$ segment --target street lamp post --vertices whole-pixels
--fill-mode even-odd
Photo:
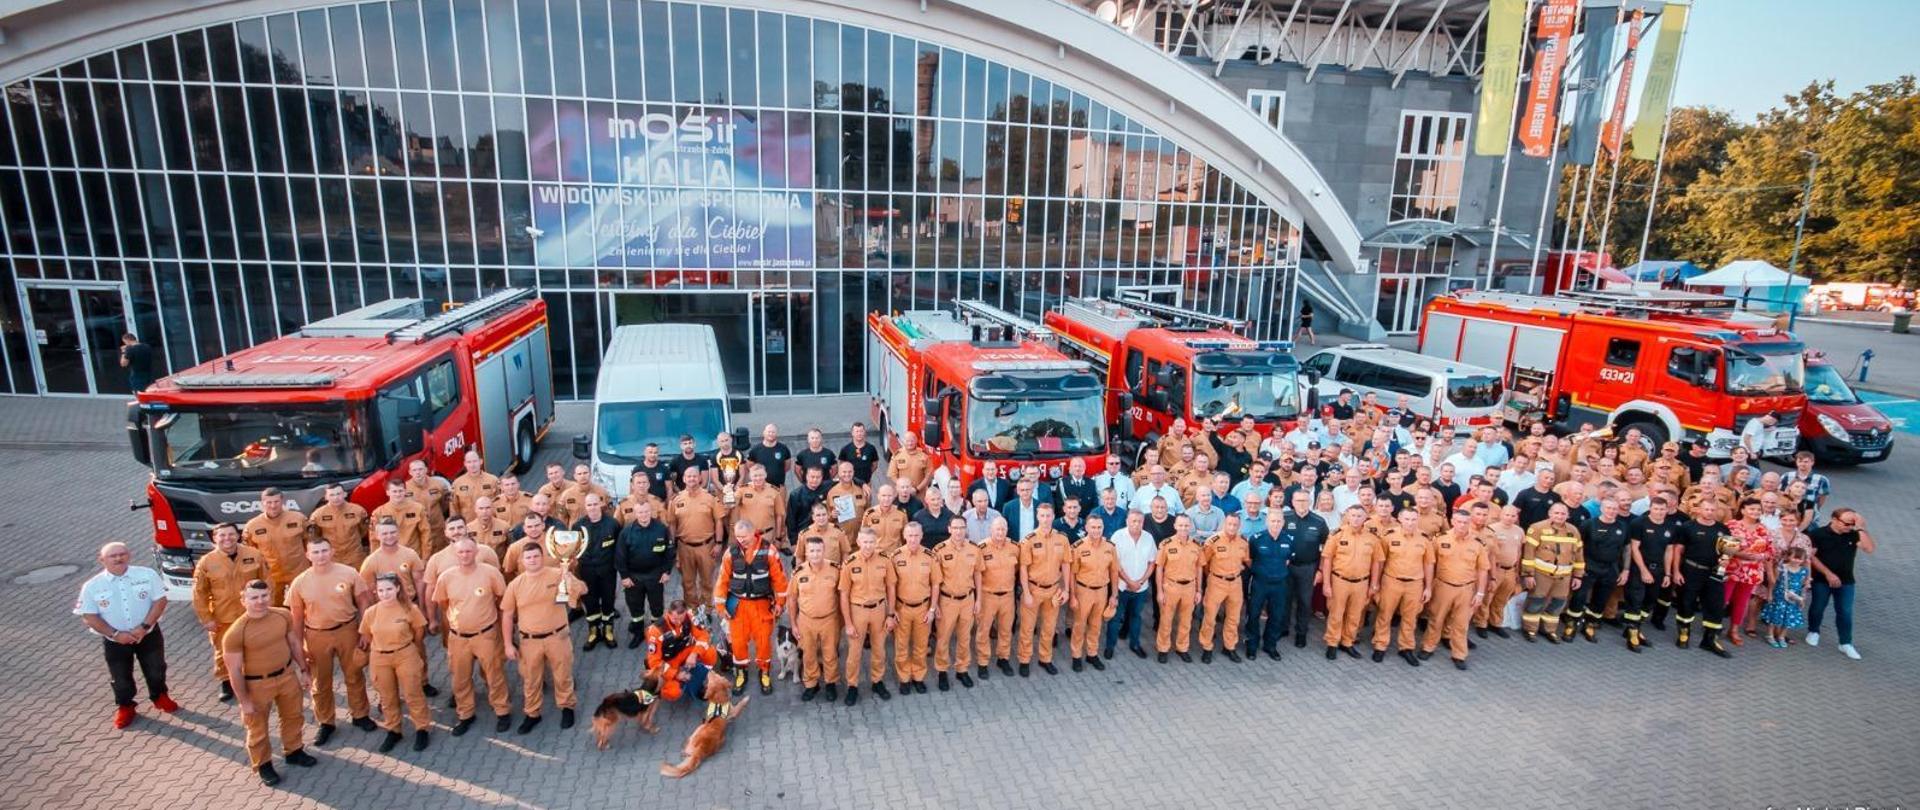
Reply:
[[[1792,282],[1797,275],[1797,263],[1801,248],[1805,224],[1808,214],[1819,157],[1817,153],[1811,150],[1801,150],[1801,154],[1809,159],[1808,173],[1803,187],[1802,204],[1797,220],[1795,237],[1790,256],[1789,278],[1783,287],[1782,306],[1786,305]],[[1790,324],[1798,312],[1789,312]]]

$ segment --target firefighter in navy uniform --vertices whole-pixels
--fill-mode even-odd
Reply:
[[[1720,504],[1714,499],[1704,499],[1694,508],[1694,520],[1689,522],[1677,533],[1676,540],[1680,545],[1680,561],[1675,570],[1677,636],[1676,647],[1685,648],[1689,643],[1693,625],[1698,619],[1703,630],[1699,647],[1724,658],[1732,656],[1718,640],[1726,610],[1725,597],[1725,561],[1736,544],[1726,526],[1720,522]]]
[[[585,533],[585,545],[577,560],[577,574],[588,586],[581,602],[588,628],[582,650],[589,651],[602,644],[612,649],[619,646],[614,634],[614,623],[618,616],[615,604],[618,588],[616,562],[618,540],[621,530],[618,520],[608,511],[605,496],[596,491],[584,494],[582,514],[575,518],[570,529]]]
[[[615,565],[628,607],[630,640],[628,648],[637,648],[643,643],[647,617],[665,617],[664,587],[675,566],[676,548],[664,522],[656,517],[653,502],[647,501],[634,506],[632,521],[621,530],[615,554]]]
[[[1648,512],[1630,522],[1629,534],[1632,565],[1622,605],[1622,618],[1626,621],[1625,635],[1631,651],[1639,652],[1646,647],[1640,624],[1650,617],[1656,629],[1665,630],[1665,618],[1673,603],[1672,563],[1670,551],[1677,550],[1676,543],[1684,521],[1671,513],[1674,505],[1667,494],[1657,494],[1650,499]]]
[[[1615,588],[1624,586],[1634,572],[1630,571],[1630,523],[1621,516],[1620,503],[1616,498],[1602,499],[1600,516],[1580,525],[1586,569],[1579,588],[1572,594],[1567,607],[1567,621],[1562,624],[1563,639],[1571,640],[1577,631],[1590,642],[1597,642],[1597,629],[1603,618],[1603,612]]]

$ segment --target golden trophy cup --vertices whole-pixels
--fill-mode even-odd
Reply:
[[[1741,542],[1730,534],[1723,534],[1715,541],[1715,550],[1718,556],[1715,572],[1715,577],[1724,578],[1727,572],[1727,566],[1733,556],[1741,547]]]
[[[584,532],[571,530],[551,530],[546,534],[545,549],[558,563],[562,572],[555,599],[556,603],[570,603],[571,597],[568,587],[568,574],[574,561],[584,549],[586,544],[586,536]]]
[[[721,485],[723,504],[730,507],[736,505],[738,497],[737,490],[737,480],[739,476],[740,461],[736,458],[730,457],[722,457],[717,464]]]

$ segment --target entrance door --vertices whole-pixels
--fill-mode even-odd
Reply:
[[[1376,316],[1382,327],[1390,334],[1408,334],[1418,331],[1422,314],[1427,301],[1444,291],[1444,277],[1403,275],[1383,276],[1379,278]]]
[[[123,285],[112,282],[21,281],[19,290],[27,325],[40,394],[71,395],[125,395],[131,393],[124,370],[119,365],[120,337],[129,331],[126,316],[128,305]]]

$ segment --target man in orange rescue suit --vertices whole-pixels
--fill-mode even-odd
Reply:
[[[1356,634],[1368,604],[1379,588],[1382,564],[1380,538],[1366,527],[1368,517],[1364,507],[1353,505],[1343,511],[1341,526],[1329,538],[1323,550],[1323,568],[1326,574],[1321,584],[1328,606],[1327,624],[1324,636],[1327,660],[1332,661],[1340,651],[1357,658],[1361,656],[1355,645]]]
[[[307,568],[305,553],[308,521],[301,513],[287,509],[284,495],[278,488],[268,487],[260,493],[261,512],[246,523],[242,534],[246,543],[262,551],[266,558],[270,575],[272,605],[284,606],[285,589],[299,573]]]
[[[1182,661],[1191,663],[1192,659],[1188,651],[1191,637],[1197,581],[1201,573],[1201,546],[1191,539],[1192,521],[1183,514],[1174,518],[1174,533],[1159,545],[1155,566],[1158,629],[1156,642],[1158,663],[1167,663],[1169,651],[1176,652]]]
[[[660,620],[647,628],[646,671],[659,673],[662,680],[661,699],[676,702],[687,689],[678,676],[691,660],[712,668],[717,662],[718,655],[711,643],[707,630],[697,625],[685,602],[676,599],[666,607]],[[690,685],[693,694],[699,694],[705,686],[696,683]]]
[[[1242,577],[1251,561],[1249,543],[1239,532],[1240,518],[1237,513],[1224,516],[1219,532],[1205,542],[1201,550],[1202,616],[1200,631],[1201,661],[1211,664],[1216,622],[1224,622],[1221,632],[1225,655],[1233,662],[1241,662],[1238,635],[1242,617],[1243,600],[1245,592]]]
[[[842,629],[839,592],[840,564],[828,558],[823,537],[813,536],[806,539],[801,550],[802,564],[797,567],[789,587],[788,600],[795,610],[791,620],[801,658],[802,702],[811,702],[821,691],[824,680],[825,699],[830,702],[836,699],[839,674],[838,642]]]
[[[220,684],[221,703],[234,700],[234,685],[229,681],[221,641],[226,631],[245,611],[242,601],[242,591],[248,582],[268,579],[265,556],[255,548],[240,544],[240,531],[232,522],[213,525],[210,534],[215,548],[196,562],[192,582],[193,606],[197,617],[209,636],[210,645],[214,653],[214,673]]]
[[[1051,502],[1041,501],[1035,507],[1035,524],[1038,528],[1021,541],[1019,556],[1019,578],[1021,589],[1018,637],[1019,672],[1022,677],[1029,676],[1031,663],[1035,656],[1035,636],[1037,631],[1040,667],[1049,674],[1057,674],[1058,670],[1051,662],[1056,641],[1060,610],[1069,600],[1068,584],[1071,545],[1065,535],[1053,529],[1054,510]]]
[[[1005,676],[1013,676],[1013,669],[1010,660],[1015,616],[1013,595],[1020,562],[1020,548],[1008,540],[1008,522],[1003,517],[995,516],[991,520],[987,542],[981,546],[981,571],[975,631],[975,646],[977,673],[984,681],[988,676],[988,662],[993,661]]]
[[[555,703],[562,709],[561,728],[569,728],[574,724],[576,701],[573,670],[573,653],[568,621],[568,610],[578,605],[587,585],[558,564],[552,564],[542,546],[530,543],[521,549],[522,572],[505,588],[500,623],[504,631],[506,660],[517,661],[523,686],[523,720],[516,732],[526,735],[541,722],[546,678],[553,677]],[[566,594],[566,601],[558,601],[563,584]]]
[[[463,736],[474,722],[476,712],[472,670],[477,663],[486,684],[490,706],[496,718],[495,733],[505,733],[511,724],[510,699],[502,641],[500,604],[508,585],[498,568],[478,562],[482,547],[470,535],[451,544],[455,564],[441,573],[432,585],[432,600],[448,631],[447,660],[458,719],[451,732],[453,736]]]
[[[893,625],[892,616],[895,586],[894,571],[890,561],[879,553],[876,533],[869,527],[861,527],[856,534],[857,550],[842,564],[840,589],[846,636],[848,640],[845,666],[847,686],[846,706],[857,704],[863,650],[868,650],[868,667],[874,693],[883,700],[889,700],[891,695],[883,680],[885,671],[885,640]]]
[[[735,546],[721,559],[714,587],[713,607],[727,611],[732,654],[736,663],[734,690],[736,694],[744,691],[746,683],[745,665],[750,659],[756,664],[762,694],[772,694],[772,641],[774,625],[785,604],[786,576],[771,540],[743,521],[734,526]]]
[[[373,595],[354,568],[334,561],[332,544],[318,535],[308,540],[307,555],[310,567],[294,579],[287,592],[288,607],[312,677],[311,694],[314,719],[320,725],[313,744],[323,747],[335,734],[337,717],[333,686],[336,663],[344,675],[350,718],[355,727],[371,732],[376,726],[369,716],[365,654],[358,648],[360,611],[373,602]]]
[[[1434,563],[1433,546],[1429,537],[1419,529],[1420,513],[1415,509],[1402,509],[1397,516],[1397,525],[1379,537],[1383,559],[1383,577],[1376,601],[1372,660],[1377,663],[1384,660],[1389,642],[1389,632],[1397,617],[1399,656],[1411,666],[1419,666],[1415,653],[1415,627],[1423,607],[1431,596],[1431,576]]]

